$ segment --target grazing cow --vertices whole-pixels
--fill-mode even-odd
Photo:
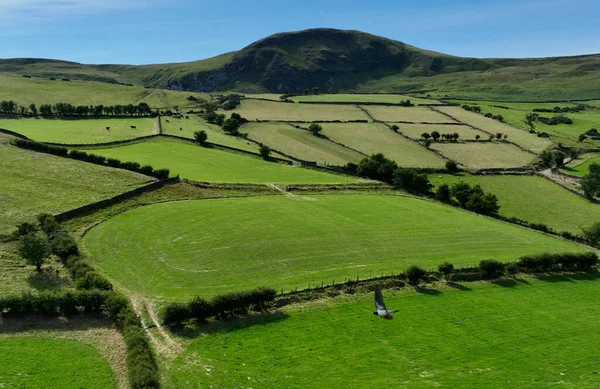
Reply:
[[[110,130],[110,127],[106,127],[106,130]]]
[[[131,127],[130,125],[131,129],[136,129],[137,127],[132,125]]]

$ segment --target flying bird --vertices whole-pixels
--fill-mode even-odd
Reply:
[[[392,313],[396,312],[395,310],[393,311],[387,309],[384,302],[380,287],[376,285],[375,290],[375,303],[376,311],[372,313],[387,320],[389,320],[393,319]]]

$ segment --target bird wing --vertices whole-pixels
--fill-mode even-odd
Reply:
[[[387,309],[384,302],[380,287],[376,285],[375,290],[375,306],[377,311],[387,311]]]

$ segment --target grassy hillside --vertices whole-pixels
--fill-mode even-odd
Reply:
[[[110,148],[91,149],[93,153],[120,160],[137,162],[141,165],[150,165],[156,168],[169,168],[172,176],[179,175],[183,178],[199,181],[236,183],[279,183],[283,184],[302,183],[340,183],[355,182],[359,181],[354,177],[326,173],[301,167],[290,166],[274,162],[267,162],[257,157],[221,150],[206,148],[184,142],[168,140],[152,140],[150,141]]]
[[[350,105],[326,105],[328,104],[309,105],[294,103],[287,103],[273,102],[254,100],[244,100],[239,108],[234,110],[247,119],[251,121],[258,119],[263,120],[304,121],[321,121],[344,120],[365,120],[369,119],[367,115],[358,108]]]
[[[598,386],[598,359],[595,346],[600,340],[596,324],[600,318],[598,310],[594,309],[599,281],[596,275],[567,277],[521,278],[494,283],[472,283],[453,288],[445,287],[420,293],[410,290],[384,291],[387,307],[400,310],[391,321],[384,321],[372,315],[373,301],[370,295],[309,304],[241,326],[234,323],[220,330],[210,331],[195,339],[184,353],[176,359],[169,373],[170,383],[167,388],[194,387],[238,387],[245,386],[271,388],[321,388],[408,387],[412,388],[455,387],[465,388],[548,387],[556,385],[567,388],[592,388]]]
[[[39,142],[48,142],[70,144],[103,143],[130,139],[159,133],[154,119],[144,118],[136,118],[118,119],[108,118],[103,119],[64,120],[56,119],[0,119],[0,128],[7,129],[19,133]],[[133,130],[131,126],[137,127]]]
[[[468,169],[514,168],[528,166],[536,160],[536,156],[532,154],[528,153],[509,143],[491,142],[471,142],[467,143],[433,143],[430,147],[450,159],[455,161]]]
[[[439,103],[438,101],[424,98],[395,94],[322,94],[318,95],[295,96],[291,98],[298,102],[320,102],[329,103],[333,102],[356,103],[392,103],[397,104],[408,99],[414,104],[420,105],[421,104],[434,104]]]
[[[414,263],[431,269],[442,261],[471,265],[482,259],[514,260],[524,254],[545,252],[582,251],[585,247],[456,209],[420,199],[396,196],[352,195],[312,195],[307,197],[267,196],[263,197],[174,202],[141,207],[118,215],[90,230],[84,239],[85,247],[92,255],[97,266],[113,280],[125,288],[152,298],[168,300],[183,300],[198,294],[207,296],[234,290],[242,290],[261,285],[287,289],[348,278],[378,276],[383,273],[400,272]]]
[[[12,388],[58,388],[73,389],[88,388],[92,389],[117,388],[117,384],[109,365],[107,361],[101,357],[93,347],[69,339],[54,339],[38,337],[17,337],[0,337],[0,381],[3,387]]]
[[[600,156],[597,154],[591,154],[585,154],[577,158],[567,165],[564,170],[568,173],[579,177],[583,177],[589,173],[589,166],[592,164],[600,164]]]
[[[453,184],[459,182],[464,182],[474,185],[480,185],[486,191],[493,193],[498,197],[500,208],[500,214],[507,217],[516,217],[530,222],[545,224],[559,231],[568,231],[575,234],[581,234],[581,228],[587,228],[600,219],[600,207],[580,197],[541,177],[535,176],[473,176],[465,174],[455,175],[443,175],[433,174],[428,177],[436,187],[442,184]]]
[[[2,184],[0,208],[0,234],[5,234],[13,231],[18,223],[28,221],[39,213],[59,213],[73,208],[104,199],[135,188],[152,180],[148,177],[122,170],[109,168],[49,155],[20,149],[8,144],[10,137],[0,134],[0,176],[7,177]]]

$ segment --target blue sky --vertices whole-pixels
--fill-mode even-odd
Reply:
[[[119,63],[138,64],[191,61],[242,48],[256,40],[277,32],[319,27],[361,30],[401,41],[416,46],[455,55],[481,57],[533,57],[600,53],[600,0],[510,0],[502,1],[480,0],[430,0],[426,1],[380,0],[362,1],[320,0],[257,0],[253,1],[157,0],[0,0],[0,58],[27,57],[55,58],[88,63]]]

